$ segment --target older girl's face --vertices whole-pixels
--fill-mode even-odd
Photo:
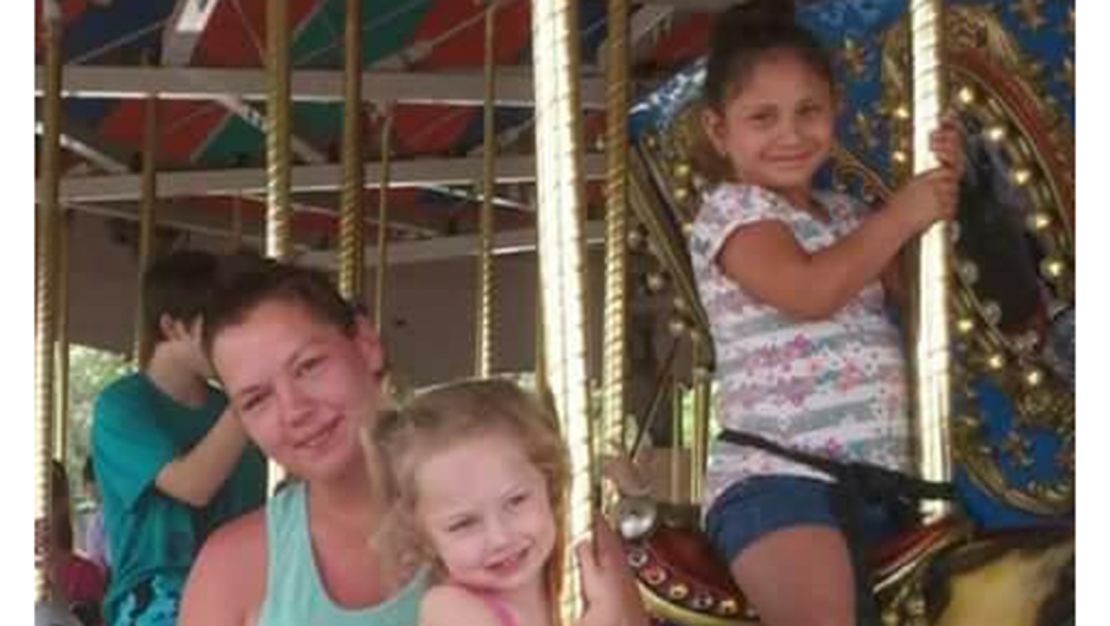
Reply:
[[[248,434],[267,455],[301,478],[335,478],[355,465],[362,471],[362,452],[359,442],[359,428],[377,412],[382,354],[377,337],[364,319],[359,321],[353,336],[317,318],[302,304],[272,299],[255,307],[241,323],[222,330],[212,344],[212,361]]]
[[[809,189],[814,175],[830,154],[834,144],[835,103],[829,81],[797,53],[787,50],[766,52],[754,65],[739,91],[726,102],[723,111],[706,110],[702,121],[708,137],[719,154],[728,159],[737,178],[743,182],[782,192]]]
[[[543,569],[555,546],[556,530],[547,482],[543,474],[526,456],[518,442],[503,433],[494,433],[457,442],[425,459],[416,470],[417,519],[453,581],[470,587],[494,591],[511,591],[529,585],[542,584]]]

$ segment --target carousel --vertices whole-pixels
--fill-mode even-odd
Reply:
[[[713,15],[734,3],[722,0],[390,0],[44,0],[36,3],[36,519],[49,519],[51,459],[66,462],[74,435],[67,388],[69,344],[93,345],[138,359],[145,349],[136,280],[153,257],[173,249],[256,250],[270,257],[329,270],[346,298],[367,304],[391,353],[396,393],[463,376],[511,376],[544,391],[561,419],[573,469],[568,533],[582,537],[599,509],[619,528],[646,607],[659,623],[698,625],[759,624],[759,619],[707,547],[698,510],[713,424],[715,354],[685,245],[702,193],[723,175],[698,125],[706,46]],[[920,478],[954,484],[955,499],[919,501],[923,524],[869,555],[883,624],[1074,624],[1075,384],[1074,3],[1015,0],[796,0],[796,16],[832,52],[842,100],[835,153],[823,181],[875,203],[932,160],[925,141],[944,111],[955,110],[967,131],[967,163],[957,218],[920,236],[905,267],[914,305],[901,324],[910,357],[915,453]],[[599,478],[602,457],[631,458],[650,488],[623,494]],[[568,572],[566,611],[578,614],[577,583]],[[53,592],[36,567],[38,601]]]

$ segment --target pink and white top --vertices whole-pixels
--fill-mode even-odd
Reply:
[[[729,236],[740,227],[769,219],[787,225],[804,251],[815,253],[857,229],[868,207],[849,196],[832,192],[814,192],[814,199],[827,210],[831,220],[827,223],[790,204],[783,196],[757,186],[725,183],[714,188],[705,196],[690,237],[689,250],[700,297],[709,319],[716,353],[717,419],[724,428],[754,433],[786,446],[840,460],[859,460],[898,470],[908,469],[909,453],[906,366],[900,333],[885,312],[882,285],[873,281],[832,316],[815,322],[795,319],[746,292],[723,273],[716,260]],[[706,508],[730,485],[755,475],[791,475],[833,480],[819,471],[761,451],[716,441],[711,444],[703,503]]]

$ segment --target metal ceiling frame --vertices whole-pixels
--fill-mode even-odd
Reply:
[[[217,68],[66,65],[63,70],[63,98],[142,98],[153,92],[163,99],[209,100],[230,94],[249,101],[264,101],[267,89],[265,71],[258,68]],[[411,71],[370,70],[363,72],[362,99],[366,101],[418,104],[444,104],[460,106],[480,106],[483,102],[483,78],[480,71]],[[293,101],[320,102],[342,102],[342,70],[294,70],[291,74],[291,88]],[[497,106],[534,107],[533,79],[529,69],[512,67],[499,69],[494,101]],[[604,81],[600,77],[588,76],[581,79],[581,98],[584,109],[604,109]],[[44,72],[42,66],[35,66],[35,95],[42,96],[44,83]]]
[[[232,168],[228,169],[168,171],[157,174],[158,198],[206,195],[230,195],[264,193],[266,186],[266,170],[262,168]],[[482,159],[473,157],[456,158],[424,158],[393,162],[391,166],[390,188],[472,184],[481,170]],[[62,178],[59,193],[63,202],[90,202],[139,199],[140,195],[140,175],[130,174],[70,177]],[[293,166],[292,171],[292,191],[336,191],[341,187],[341,164]],[[535,158],[530,155],[498,156],[495,166],[498,184],[533,182],[535,178]],[[602,180],[605,172],[604,154],[587,154],[584,158],[584,170],[588,180]],[[372,189],[380,187],[378,162],[367,162],[365,166],[366,189]]]

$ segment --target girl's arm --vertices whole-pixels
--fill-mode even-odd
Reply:
[[[880,277],[886,297],[887,305],[895,307],[898,311],[904,311],[908,304],[908,293],[906,289],[904,266],[905,254],[900,250],[884,269]]]
[[[949,168],[939,168],[916,177],[893,196],[885,208],[864,221],[858,229],[829,247],[812,254],[802,249],[786,225],[773,221],[761,221],[739,228],[728,237],[716,260],[725,274],[742,288],[763,301],[794,317],[805,320],[828,318],[856,295],[866,284],[876,279],[909,238],[936,220],[950,217],[954,209],[957,180],[956,172]]]

